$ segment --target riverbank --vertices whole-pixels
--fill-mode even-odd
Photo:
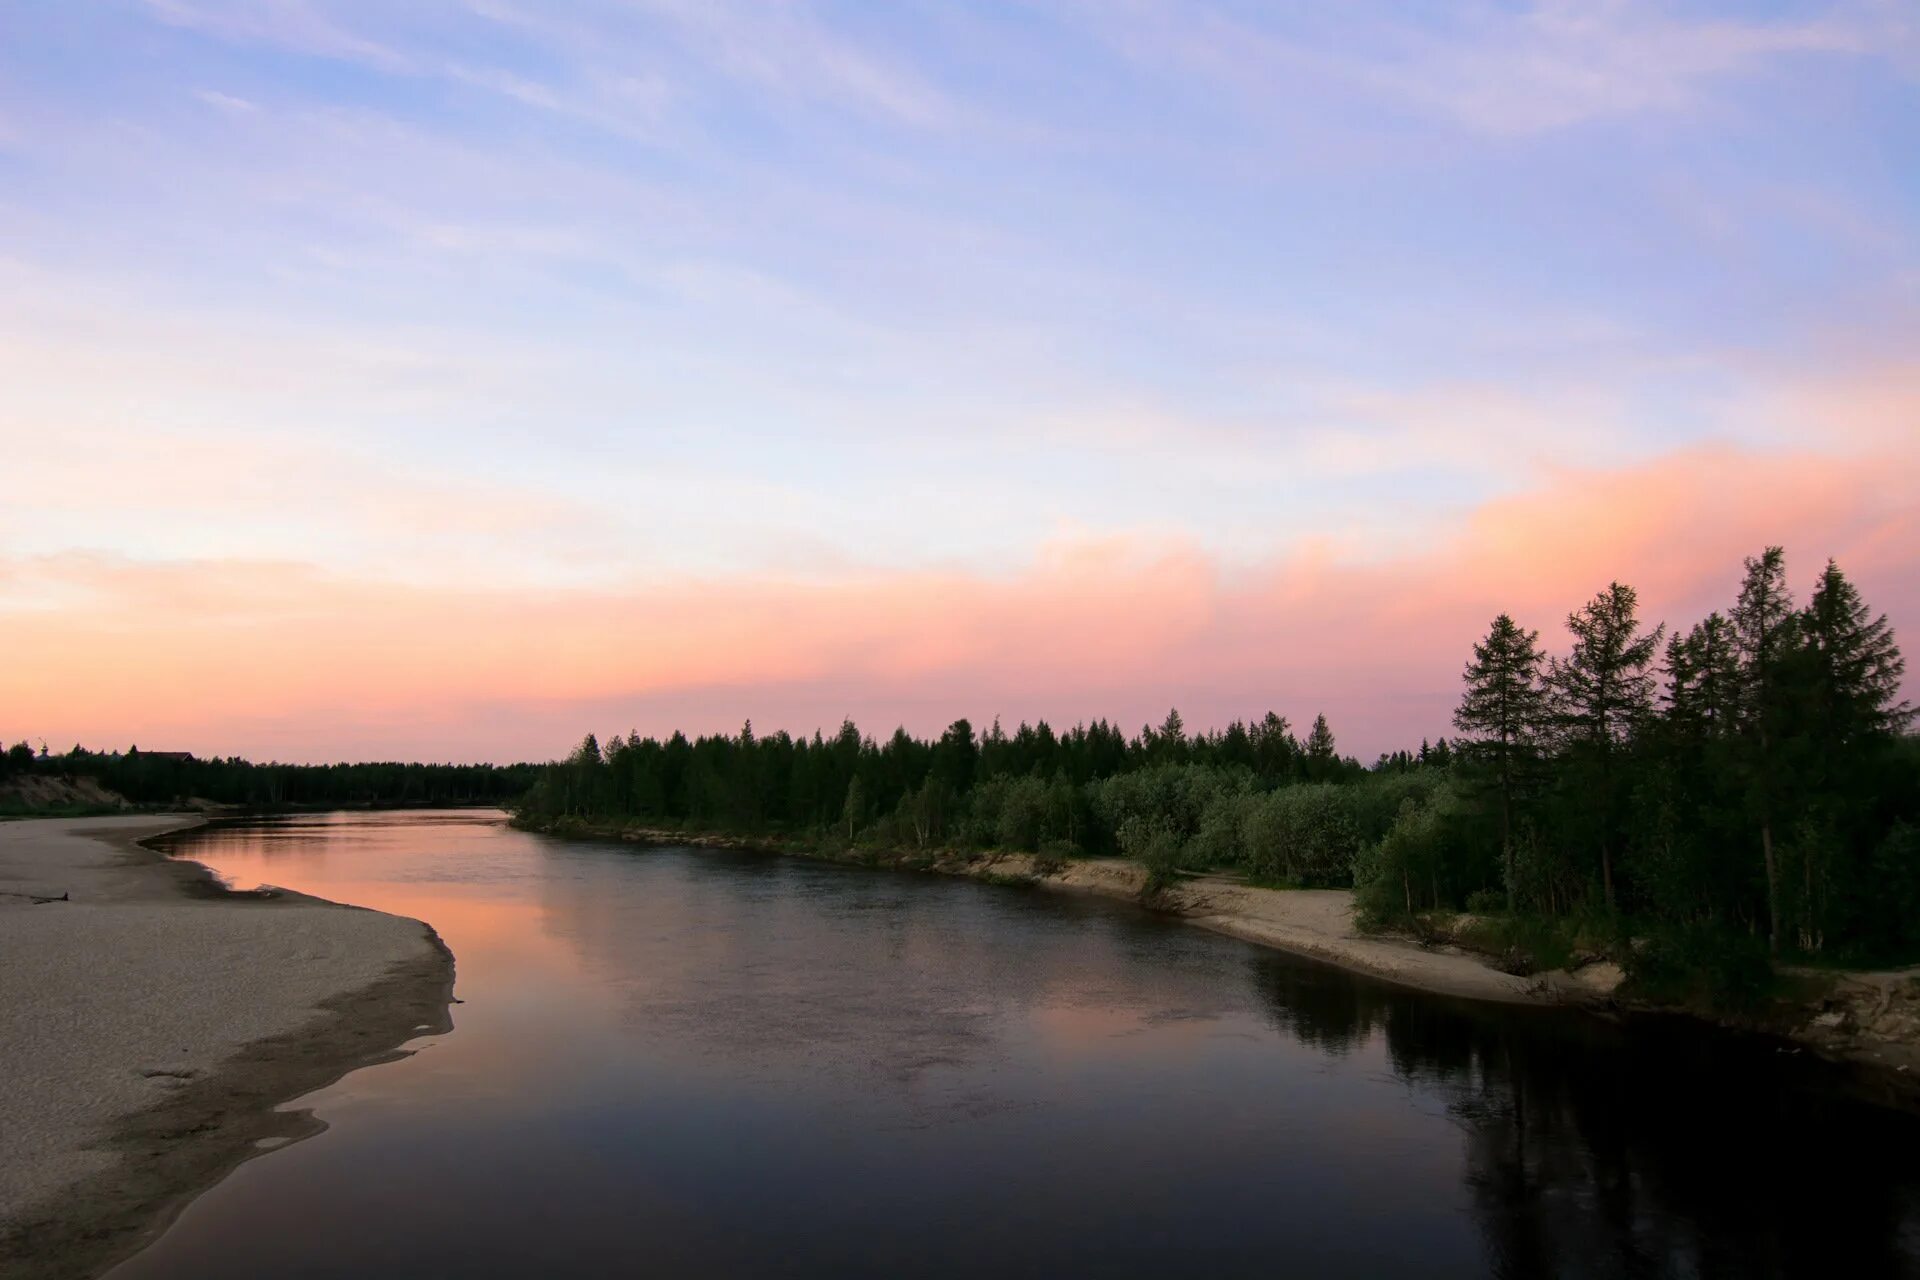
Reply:
[[[824,847],[783,841],[578,822],[532,823],[514,820],[523,829],[561,836],[626,840],[634,843],[756,850],[845,864],[928,872],[996,882],[1017,882],[1057,892],[1078,893],[1141,904],[1216,932],[1322,961],[1421,991],[1503,1003],[1552,1004],[1605,1002],[1619,983],[1619,972],[1611,966],[1589,966],[1587,970],[1520,976],[1500,971],[1475,954],[1452,946],[1425,946],[1407,939],[1359,933],[1352,924],[1352,894],[1344,890],[1286,890],[1255,887],[1219,877],[1195,877],[1148,896],[1146,868],[1122,858],[1079,858],[1047,862],[1025,853],[944,850],[920,852]]]
[[[1636,1001],[1623,991],[1620,967],[1604,961],[1520,976],[1495,968],[1491,957],[1464,947],[1361,932],[1355,927],[1351,891],[1262,888],[1212,876],[1193,877],[1148,896],[1146,868],[1117,857],[1043,861],[1029,854],[947,850],[919,852],[823,847],[802,843],[579,821],[528,823],[514,819],[524,829],[566,837],[616,839],[637,843],[754,850],[846,864],[929,872],[1135,902],[1210,930],[1433,994],[1511,1004],[1580,1006],[1602,1011],[1690,1016],[1735,1030],[1769,1035],[1855,1072],[1854,1090],[1875,1102],[1920,1110],[1920,968],[1879,973],[1792,971],[1786,975],[1793,992],[1764,1015],[1734,1018]]]
[[[138,842],[198,822],[194,817],[145,815],[0,823],[0,1060],[0,1274],[27,1280],[94,1276],[156,1235],[189,1200],[252,1155],[319,1132],[324,1126],[307,1113],[275,1109],[357,1068],[397,1056],[410,1038],[448,1031],[454,961],[435,933],[424,923],[287,892],[232,893],[199,864],[166,858]]]

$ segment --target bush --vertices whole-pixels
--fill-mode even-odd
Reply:
[[[1091,786],[1093,814],[1114,834],[1124,856],[1139,857],[1139,852],[1127,849],[1127,832],[1131,829],[1137,850],[1149,832],[1168,832],[1182,844],[1199,834],[1207,809],[1221,797],[1249,792],[1253,784],[1251,772],[1243,769],[1217,769],[1194,765],[1164,765],[1113,776]]]
[[[1504,892],[1491,888],[1482,888],[1469,894],[1466,901],[1466,909],[1469,913],[1477,915],[1491,915],[1504,913],[1506,908],[1506,898]]]
[[[1719,1013],[1751,1014],[1761,1009],[1777,990],[1777,978],[1770,960],[1765,938],[1701,924],[1669,927],[1648,937],[1642,945],[1629,950],[1624,967],[1632,993],[1646,999]]]
[[[1070,859],[1078,851],[1073,844],[1063,840],[1053,840],[1045,843],[1034,855],[1034,865],[1036,873],[1043,876],[1058,874],[1065,869]]]
[[[1574,958],[1573,926],[1567,922],[1537,917],[1497,917],[1476,922],[1460,937],[1463,944],[1492,958],[1495,966],[1508,973],[1521,976],[1570,967]]]
[[[1360,849],[1359,828],[1353,817],[1351,789],[1327,784],[1289,786],[1260,797],[1246,808],[1242,832],[1245,867],[1257,877],[1303,884],[1339,885],[1350,882],[1354,858]]]
[[[1163,893],[1178,882],[1184,844],[1175,833],[1163,827],[1150,830],[1138,844],[1136,856],[1146,869],[1147,877],[1141,896],[1150,899]]]
[[[1264,798],[1251,792],[1227,791],[1212,797],[1201,813],[1197,830],[1189,842],[1184,855],[1188,864],[1196,867],[1243,866],[1247,863],[1244,835],[1248,816]]]
[[[1920,828],[1905,821],[1896,821],[1866,860],[1858,889],[1848,895],[1847,944],[1841,954],[1858,962],[1872,964],[1905,964],[1920,958]]]
[[[1372,842],[1383,838],[1396,822],[1408,801],[1424,806],[1437,792],[1446,786],[1445,775],[1436,770],[1423,772],[1369,774],[1363,779],[1346,785],[1350,814],[1362,842]]]

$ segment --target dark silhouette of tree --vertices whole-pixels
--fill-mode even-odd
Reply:
[[[1650,666],[1665,631],[1664,625],[1642,635],[1637,615],[1637,596],[1632,588],[1616,582],[1568,617],[1567,626],[1575,641],[1569,658],[1551,662],[1547,681],[1557,726],[1565,738],[1573,762],[1590,775],[1586,787],[1598,838],[1605,903],[1610,911],[1618,908],[1613,863],[1616,758],[1651,711],[1655,678]]]
[[[1778,782],[1776,763],[1786,710],[1782,674],[1794,649],[1797,618],[1785,581],[1784,549],[1776,545],[1745,561],[1746,572],[1731,619],[1739,665],[1742,737],[1749,804],[1758,828],[1767,889],[1770,948],[1777,954],[1782,942],[1782,904],[1774,837],[1775,788]]]
[[[1800,620],[1800,634],[1811,658],[1813,717],[1817,733],[1826,744],[1845,744],[1865,736],[1892,734],[1911,722],[1913,710],[1898,697],[1905,666],[1885,614],[1873,616],[1858,591],[1830,559]]]
[[[1456,727],[1474,736],[1461,744],[1471,757],[1489,768],[1497,782],[1500,798],[1501,861],[1508,911],[1514,910],[1516,881],[1513,842],[1514,798],[1522,776],[1538,755],[1541,734],[1547,725],[1547,693],[1539,678],[1543,658],[1537,647],[1538,632],[1522,629],[1504,612],[1494,619],[1486,639],[1473,645],[1473,658],[1464,671],[1466,689],[1452,719]],[[1434,754],[1423,740],[1420,757],[1424,763]]]
[[[1454,722],[1460,736],[1382,752],[1370,770],[1342,757],[1324,714],[1301,742],[1278,713],[1197,731],[1174,712],[1130,738],[1105,718],[1065,728],[993,719],[983,737],[963,718],[929,740],[899,728],[879,742],[845,720],[836,733],[687,735],[590,738],[565,759],[527,772],[460,775],[460,797],[481,802],[519,780],[522,818],[726,831],[901,851],[976,848],[1136,856],[1162,873],[1230,866],[1257,880],[1354,887],[1362,909],[1389,925],[1430,909],[1468,910],[1534,929],[1598,906],[1646,946],[1631,953],[1748,992],[1768,961],[1758,938],[1867,963],[1920,958],[1920,740],[1906,735],[1913,712],[1899,697],[1904,666],[1888,620],[1872,612],[1837,566],[1829,565],[1804,611],[1788,598],[1780,549],[1750,559],[1737,604],[1673,636],[1641,625],[1634,591],[1616,582],[1569,616],[1571,651],[1555,662],[1542,659],[1537,636],[1501,613],[1472,649]],[[271,802],[410,800],[451,793],[434,766],[380,766],[400,773],[339,775],[239,763],[189,767],[148,752],[35,759],[16,748],[7,768],[110,770],[166,796],[215,785]]]
[[[1331,777],[1338,760],[1335,738],[1324,714],[1317,714],[1304,748],[1310,777],[1317,781],[1325,780]]]

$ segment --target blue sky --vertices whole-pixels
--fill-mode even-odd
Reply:
[[[1307,553],[1387,565],[1458,538],[1488,505],[1709,447],[1756,459],[1896,456],[1913,444],[1920,268],[1920,10],[1889,0],[1809,4],[754,4],[709,0],[360,2],[153,0],[0,6],[0,434],[15,462],[1,551],[32,608],[86,593],[45,566],[76,555],[154,566],[266,561],[420,589],[647,590],[664,583],[816,582],[949,572],[1013,581],[1056,547],[1109,540],[1197,555],[1228,578]],[[1906,513],[1890,481],[1864,505]]]

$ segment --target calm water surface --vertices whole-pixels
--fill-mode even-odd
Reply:
[[[201,832],[177,846],[242,886],[267,882],[427,919],[458,957],[456,1030],[303,1100],[332,1126],[320,1137],[254,1160],[193,1204],[155,1245],[114,1272],[116,1280],[288,1277],[751,1276],[1611,1276],[1920,1275],[1920,1124],[1809,1088],[1805,1062],[1681,1026],[1623,1029],[1578,1014],[1479,1007],[1409,993],[1110,904],[946,879],[843,869],[759,856],[558,842],[505,829],[497,815],[423,813],[303,817]]]

